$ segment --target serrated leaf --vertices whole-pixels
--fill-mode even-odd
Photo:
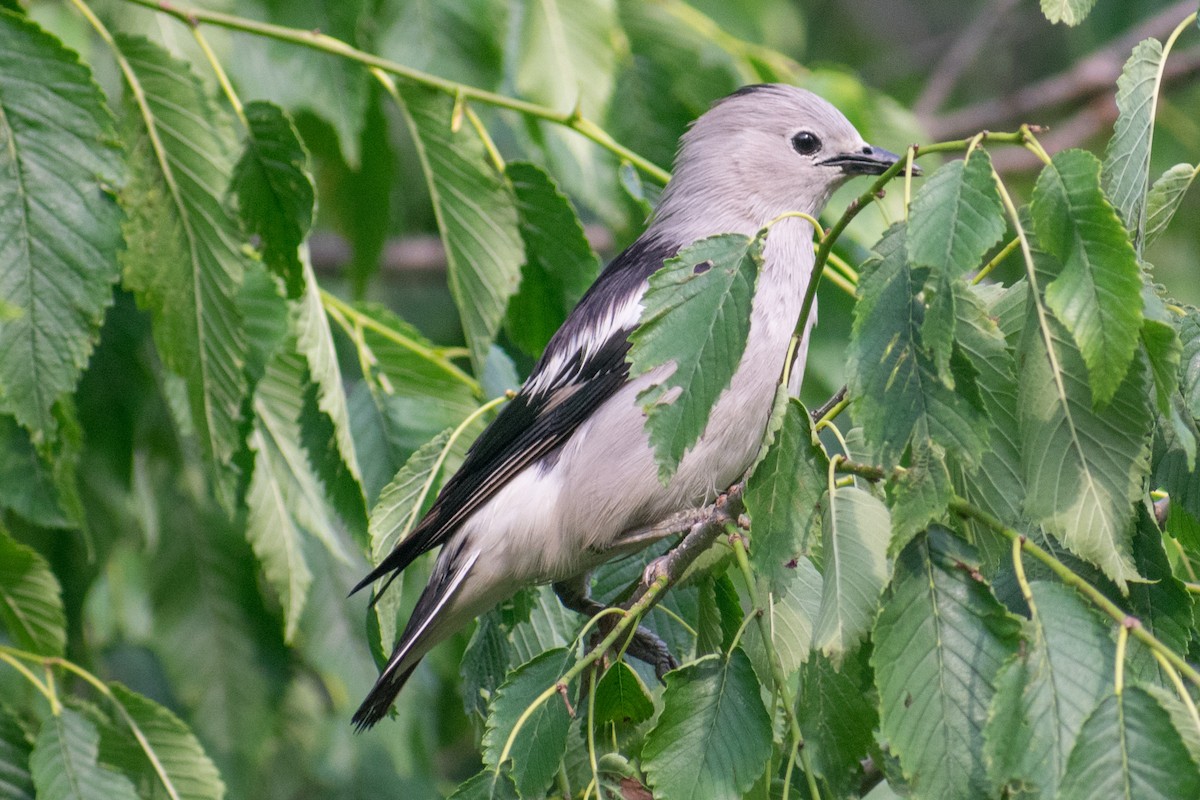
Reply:
[[[1187,653],[1193,637],[1195,603],[1191,595],[1181,581],[1175,577],[1165,551],[1163,538],[1156,522],[1144,508],[1139,507],[1133,550],[1135,565],[1146,582],[1131,584],[1129,588],[1128,607],[1144,628],[1152,633],[1168,647],[1177,652]],[[1129,643],[1126,658],[1127,674],[1130,680],[1149,685],[1157,684],[1174,692],[1174,686],[1148,647],[1135,639]]]
[[[436,470],[449,441],[451,431],[447,429],[415,451],[380,494],[378,501],[369,514],[368,533],[371,544],[371,559],[373,564],[379,564],[414,527],[422,512],[436,496]],[[379,621],[380,638],[385,650],[396,638],[396,615],[401,599],[397,586],[395,591],[386,592],[377,599],[374,611]]]
[[[914,450],[910,466],[892,485],[893,502],[890,508],[891,534],[888,553],[893,556],[903,550],[907,543],[930,524],[943,518],[954,493],[950,477],[944,458],[933,452],[932,448],[917,446]]]
[[[939,169],[923,183],[912,202],[906,246],[909,263],[915,267],[928,267],[937,272],[958,278],[971,270],[993,244],[999,241],[1005,230],[1003,211],[992,173],[990,157],[986,151],[976,148],[967,160],[953,161]]]
[[[1031,205],[1034,226],[1041,246],[1061,263],[1062,269],[1045,288],[1045,302],[1072,335],[1086,363],[1095,406],[1102,406],[1110,401],[1128,371],[1135,352],[1143,316],[1142,278],[1128,233],[1101,190],[1098,159],[1084,150],[1061,151],[1040,173]]]
[[[932,441],[970,466],[977,464],[986,448],[986,428],[982,414],[964,397],[948,388],[939,377],[936,367],[920,339],[923,308],[916,298],[924,280],[905,263],[905,226],[895,224],[875,246],[875,255],[862,267],[848,359],[848,381],[856,421],[860,419],[873,462],[888,466],[896,465],[911,441]]]
[[[1138,576],[1129,552],[1133,504],[1149,466],[1149,436],[1151,421],[1143,367],[1136,361],[1107,405],[1097,410],[1088,385],[1083,359],[1063,328],[1052,319],[1046,319],[1044,328],[1032,309],[1020,355],[1022,366],[1019,376],[1021,453],[1026,490],[1024,510],[1076,554],[1097,564],[1121,587]]]
[[[1041,8],[1043,13],[1050,22],[1055,23],[1062,22],[1069,26],[1077,25],[1089,14],[1096,0],[1041,0]]]
[[[713,800],[742,796],[761,774],[771,752],[772,735],[770,719],[762,703],[759,686],[748,658],[740,649],[726,657],[707,656],[669,673],[663,699],[664,707],[656,725],[647,735],[642,752],[642,765],[656,798],[663,800]]]
[[[737,591],[727,571],[719,574],[703,574],[697,583],[698,611],[695,624],[696,632],[695,652],[697,656],[729,650],[745,615]]]
[[[299,49],[289,42],[269,41],[247,41],[238,39],[232,54],[240,91],[247,97],[266,97],[291,110],[308,109],[334,128],[346,163],[356,169],[363,155],[360,146],[360,134],[364,126],[370,76],[362,65],[336,55]],[[269,0],[239,0],[239,13],[257,19],[265,19],[276,24],[332,36],[352,46],[370,46],[361,35],[370,28],[371,13],[363,0],[321,0],[300,4],[273,2]]]
[[[867,634],[875,618],[879,598],[889,578],[888,546],[891,530],[891,520],[886,506],[872,494],[856,487],[846,486],[832,490],[822,520],[822,557],[824,564],[821,605],[816,619],[813,645],[839,665],[844,654],[857,646]]]
[[[1000,665],[1016,650],[1018,625],[996,600],[985,583],[971,574],[978,566],[974,551],[937,525],[910,543],[897,560],[895,573],[875,627],[872,660],[880,697],[881,729],[918,796],[952,799],[986,797],[990,788],[986,772],[983,732]]]
[[[1113,135],[1107,146],[1102,173],[1102,183],[1105,194],[1118,212],[1140,253],[1143,244],[1147,212],[1147,194],[1154,121],[1163,56],[1162,44],[1156,39],[1150,38],[1137,43],[1123,68],[1117,83],[1116,101],[1118,112]]]
[[[0,796],[10,800],[35,800],[35,789],[29,769],[29,756],[32,749],[32,743],[15,720],[0,708]]]
[[[503,769],[498,772],[490,767],[485,767],[481,772],[459,786],[451,796],[449,800],[518,800],[519,796],[509,770]]]
[[[304,412],[304,393],[307,387],[307,375],[302,357],[290,349],[295,342],[289,338],[281,351],[269,362],[264,376],[257,386],[254,403],[255,421],[247,442],[255,457],[254,468],[246,498],[248,508],[247,535],[263,568],[268,582],[279,596],[284,613],[284,641],[292,641],[304,608],[312,576],[304,554],[305,531],[322,541],[331,552],[346,562],[349,558],[341,546],[327,505],[325,488],[313,473],[306,452],[301,446],[301,417]]]
[[[203,453],[214,469],[219,496],[225,505],[232,506],[236,473],[231,462],[242,443],[241,411],[247,385],[243,369],[248,352],[236,300],[246,269],[237,225],[224,204],[234,145],[226,116],[213,105],[189,66],[144,39],[119,36],[117,42],[135,104],[130,123],[136,130],[136,141],[130,157],[134,175],[125,194],[130,216],[125,235],[129,246],[123,255],[126,285],[134,291],[141,306],[151,311],[156,345],[168,367],[186,379],[192,422]]]
[[[1184,196],[1200,171],[1200,165],[1176,164],[1164,172],[1151,186],[1146,197],[1145,230],[1143,241],[1143,248],[1149,248],[1169,225]]]
[[[60,656],[64,654],[66,642],[66,621],[59,583],[45,559],[35,550],[17,542],[0,525],[0,619],[12,640],[21,648],[45,656]]]
[[[628,725],[643,722],[653,716],[654,704],[645,685],[637,674],[623,661],[619,661],[607,670],[597,684],[594,711],[594,724],[601,725],[610,723]]]
[[[959,344],[977,371],[976,383],[989,419],[988,448],[970,479],[955,477],[959,493],[1009,525],[1019,526],[1023,520],[1022,500],[1025,494],[1020,452],[1015,353],[1006,343],[1006,333],[1016,337],[1026,317],[1027,284],[1020,282],[1011,287],[976,287],[971,290],[972,302],[958,303],[960,317],[958,323]],[[975,543],[979,546],[989,534],[975,525]]]
[[[64,707],[58,715],[50,715],[43,723],[30,757],[30,769],[39,800],[137,800],[137,793],[128,778],[99,764],[98,759],[100,737],[94,725],[80,713]]]
[[[290,298],[299,298],[305,289],[304,269],[298,254],[300,245],[312,224],[315,202],[314,188],[307,167],[307,154],[291,120],[282,109],[268,102],[258,101],[245,105],[244,112],[248,129],[244,150],[233,171],[231,190],[236,197],[239,216],[247,231],[260,239],[264,263],[283,280]]]
[[[542,703],[524,722],[517,734],[508,756],[511,760],[514,783],[522,797],[542,797],[557,772],[566,748],[566,739],[570,724],[570,716],[563,699],[555,694]],[[541,654],[512,672],[499,688],[491,705],[482,744],[485,764],[494,769],[500,765],[500,758],[519,718],[545,689],[555,685],[574,659],[572,652],[566,648],[556,648]]]
[[[114,697],[128,716],[125,721],[133,729],[142,763],[127,765],[149,776],[152,785],[162,788],[172,800],[221,800],[225,794],[225,786],[215,766],[193,733],[172,713],[162,706],[115,683],[110,685]]]
[[[517,291],[525,251],[518,230],[517,203],[511,186],[489,166],[484,146],[470,124],[452,129],[454,99],[439,90],[403,82],[397,85],[426,177],[447,258],[450,289],[462,319],[465,337],[476,369],[481,369],[503,317],[510,297]]]
[[[752,521],[752,538],[749,556],[756,574],[765,579],[770,590],[776,591],[789,580],[789,566],[809,550],[810,539],[818,531],[822,512],[821,500],[825,493],[828,459],[823,449],[814,438],[809,413],[798,400],[789,398],[780,425],[766,454],[754,470],[746,485],[745,504]]]
[[[27,18],[0,10],[0,232],[0,295],[6,307],[0,317],[0,413],[11,414],[37,438],[53,436],[57,424],[51,410],[58,399],[75,388],[92,352],[119,273],[117,261],[122,214],[113,197],[125,179],[125,170],[111,115],[89,69],[73,53]]]
[[[519,289],[509,301],[505,325],[510,338],[521,348],[535,357],[539,358],[551,336],[562,324],[599,272],[599,260],[587,240],[582,225],[569,201],[559,190],[552,178],[536,165],[523,162],[509,162],[504,170],[514,189],[525,256]]]
[[[1095,798],[1137,798],[1169,800],[1200,796],[1200,773],[1166,711],[1148,692],[1134,685],[1104,699],[1084,724],[1069,759],[1059,798],[1063,800],[1091,800]]]
[[[1073,589],[1060,584],[1034,581],[1029,585],[1034,598],[1029,649],[1006,664],[997,680],[997,691],[985,733],[986,749],[993,778],[997,785],[1011,784],[1044,798],[1058,797],[1058,785],[1066,769],[1068,759],[1086,718],[1111,687],[1115,650],[1109,627]]]
[[[41,526],[56,528],[78,527],[82,518],[76,495],[78,449],[68,436],[59,436],[55,443],[57,452],[41,453],[31,440],[29,432],[23,428],[10,415],[0,415],[0,505]]]
[[[337,460],[314,457],[318,471],[326,485],[330,487],[335,506],[352,530],[361,535],[366,523],[365,490],[356,447],[351,431],[348,401],[329,322],[320,298],[320,293],[308,256],[305,251],[301,260],[305,288],[301,299],[292,306],[292,320],[297,339],[296,348],[306,360],[311,381],[315,388],[315,403],[328,419],[334,435],[328,444],[337,454]]]
[[[1172,401],[1177,395],[1181,363],[1182,345],[1175,327],[1175,319],[1166,308],[1164,302],[1148,284],[1143,290],[1145,317],[1140,334],[1141,342],[1153,375],[1157,408],[1160,414],[1168,417],[1172,411]]]
[[[366,349],[365,359],[371,366],[369,378],[388,395],[429,405],[432,400],[437,407],[433,413],[446,424],[456,424],[478,407],[474,396],[478,386],[415,327],[384,307],[372,304],[359,304],[354,309],[361,314],[361,343]]]
[[[724,233],[698,241],[684,249],[651,276],[638,328],[629,336],[631,347],[628,356],[632,377],[643,375],[673,361],[675,370],[637,395],[647,414],[646,426],[658,465],[659,479],[665,482],[672,475],[686,451],[700,438],[717,397],[729,384],[743,354],[749,330],[751,306],[762,257],[763,238]]]
[[[862,771],[861,763],[875,744],[873,733],[878,723],[878,714],[871,684],[872,675],[864,648],[844,658],[839,670],[825,656],[817,655],[802,670],[800,695],[797,704],[797,715],[807,751],[815,772],[843,795],[850,789],[853,778]]]
[[[985,253],[1004,235],[1006,225],[988,153],[976,148],[966,161],[953,161],[938,170],[924,182],[912,202],[906,244],[908,261],[912,268],[928,267],[930,271],[925,287],[930,302],[921,331],[922,340],[933,356],[941,375],[947,371],[954,337],[956,283],[964,274],[977,266]]]
[[[766,617],[771,640],[785,675],[790,676],[807,661],[812,650],[815,624],[821,607],[823,578],[808,557],[801,556],[788,567],[787,579],[778,589],[770,590],[766,611]],[[743,633],[743,647],[763,682],[771,681],[771,657],[765,648],[757,625],[752,625]]]
[[[1194,418],[1200,419],[1200,311],[1189,309],[1179,322],[1179,334],[1182,346],[1180,384],[1188,409]]]

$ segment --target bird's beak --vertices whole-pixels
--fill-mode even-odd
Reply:
[[[900,156],[879,147],[868,146],[862,150],[837,155],[820,162],[820,165],[840,168],[847,175],[880,175],[900,159]],[[912,168],[912,174],[918,176],[922,174],[921,168],[914,164]]]

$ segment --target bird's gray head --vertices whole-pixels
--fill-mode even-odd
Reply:
[[[798,211],[817,216],[835,189],[853,175],[880,174],[898,159],[896,155],[868,144],[843,114],[828,102],[809,91],[783,84],[765,84],[745,87],[722,99],[695,121],[681,139],[673,176],[662,196],[654,219],[658,226],[692,236],[731,231],[751,233],[783,212]]]

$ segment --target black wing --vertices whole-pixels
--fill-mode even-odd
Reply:
[[[613,318],[613,311],[639,291],[648,277],[679,250],[678,245],[670,246],[644,235],[609,264],[553,337],[525,385],[471,446],[460,469],[446,482],[432,507],[409,536],[402,541],[351,591],[351,595],[388,573],[398,574],[420,555],[442,544],[471,515],[519,472],[555,451],[604,402],[626,382],[629,368],[625,358],[631,326],[605,323]]]

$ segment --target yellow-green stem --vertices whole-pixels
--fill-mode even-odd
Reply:
[[[625,160],[658,182],[664,183],[671,177],[669,172],[615,141],[609,134],[593,122],[572,111],[561,112],[536,104],[469,86],[414,69],[356,48],[338,39],[316,31],[295,29],[201,8],[185,8],[163,0],[125,0],[131,3],[169,15],[191,27],[206,24],[295,44],[335,55],[441,91],[451,95],[514,111],[533,118],[542,119],[571,129]]]
[[[1148,647],[1151,651],[1159,653],[1192,684],[1200,689],[1200,673],[1181,656],[1164,643],[1095,587],[1075,573],[1052,554],[1021,533],[1003,523],[991,514],[960,497],[954,497],[950,504],[951,510],[963,517],[973,519],[1011,540],[1021,539],[1021,549],[1049,568],[1062,582],[1074,588],[1121,626],[1128,629],[1128,634]]]

